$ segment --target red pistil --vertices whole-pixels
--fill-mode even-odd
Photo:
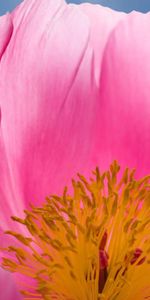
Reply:
[[[136,248],[134,252],[133,257],[131,260],[131,264],[134,264],[142,254],[143,251],[139,248]],[[136,264],[139,265],[140,265],[145,261],[146,257],[144,257]]]
[[[108,257],[109,259],[107,252],[104,250],[107,242],[107,232],[105,232],[102,238],[99,249],[99,261],[100,265],[99,280],[99,284],[98,286],[99,290],[99,294],[100,293],[102,292],[106,282],[108,275],[107,269],[108,265]]]

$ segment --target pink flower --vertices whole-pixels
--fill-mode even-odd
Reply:
[[[63,188],[78,171],[86,175],[98,164],[103,171],[116,158],[122,166],[136,167],[138,175],[142,176],[148,173],[150,169],[150,90],[150,61],[149,57],[150,49],[149,33],[150,29],[150,15],[133,12],[128,15],[116,12],[98,5],[83,4],[78,6],[73,4],[68,5],[62,0],[25,0],[15,11],[0,18],[0,88],[1,110],[1,139],[0,150],[1,178],[0,182],[1,198],[1,229],[16,229],[16,224],[9,219],[11,215],[22,216],[23,209],[29,206],[30,201],[38,206],[44,200],[46,195],[62,192]],[[17,296],[12,294],[9,298],[17,300]],[[1,238],[3,246],[6,242],[2,234]],[[3,299],[8,300],[7,294]]]

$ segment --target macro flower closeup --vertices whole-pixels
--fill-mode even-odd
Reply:
[[[150,280],[149,255],[150,251],[149,232],[149,177],[144,177],[150,174],[150,43],[149,35],[150,29],[150,15],[136,12],[129,14],[114,11],[100,6],[85,3],[80,5],[68,4],[63,0],[25,0],[11,13],[0,17],[0,100],[1,116],[0,139],[0,177],[1,204],[0,217],[1,259],[3,267],[12,271],[12,276],[1,268],[0,279],[0,292],[3,300],[32,299],[96,300],[100,299],[111,300],[141,300],[150,298]],[[96,179],[86,183],[97,166]],[[71,183],[77,173],[83,174],[79,178]],[[115,160],[119,162],[121,172],[116,179],[119,168]],[[9,287],[5,294],[4,287],[5,281]],[[65,186],[68,186],[68,191],[62,196]],[[17,290],[23,290],[23,296],[17,294]],[[135,177],[131,174],[134,167],[136,170]],[[32,239],[35,247],[30,245]]]

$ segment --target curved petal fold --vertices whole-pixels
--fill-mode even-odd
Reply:
[[[92,49],[88,48],[89,32],[89,23],[88,18],[81,13],[78,7],[74,6],[67,6],[60,1],[56,1],[54,6],[54,1],[25,1],[13,14],[14,32],[10,43],[1,65],[0,89],[2,118],[1,125],[1,129],[12,189],[16,196],[16,199],[8,197],[7,203],[11,202],[16,203],[26,203],[43,201],[46,195],[55,191],[62,190],[67,177],[73,174],[75,164],[79,167],[82,159],[89,150],[89,145],[84,142],[89,140],[89,135],[91,135],[91,125],[89,125],[93,111],[92,107],[95,105],[96,93],[96,88],[92,78],[93,66],[93,53]],[[79,161],[75,163],[75,153]],[[20,214],[22,209],[22,205],[20,205]],[[7,78],[7,90],[5,83]],[[89,105],[89,98],[92,103]]]
[[[126,17],[126,14],[122,12],[113,11],[112,9],[98,5],[93,5],[89,3],[81,3],[80,6],[81,11],[87,16],[90,22],[90,32],[89,36],[90,36],[89,42],[94,51],[94,66],[95,78],[98,86],[99,86],[100,80],[101,70],[101,66],[103,58],[104,51],[108,40],[112,32],[119,23],[120,21]]]
[[[13,30],[13,25],[11,17],[11,16],[9,13],[5,15],[0,17],[0,59],[1,59],[3,54],[6,49],[11,37]]]

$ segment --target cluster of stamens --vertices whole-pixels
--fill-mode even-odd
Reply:
[[[85,177],[78,174],[78,180],[72,180],[73,191],[71,196],[68,192],[66,187],[62,196],[53,195],[47,198],[42,207],[31,207],[31,211],[25,211],[25,217],[23,220],[17,217],[12,217],[13,220],[22,224],[26,231],[26,235],[10,231],[5,232],[16,238],[16,247],[12,246],[2,250],[6,253],[3,259],[3,267],[9,271],[21,274],[19,284],[23,286],[22,293],[26,299],[85,300],[120,300],[124,299],[135,300],[133,299],[141,300],[150,297],[150,286],[147,279],[150,274],[149,266],[150,258],[150,177],[148,176],[139,180],[135,180],[133,171],[126,169],[121,177],[118,173],[120,168],[116,161],[111,166],[108,171],[100,174],[98,167],[93,173],[93,177],[88,181]],[[22,283],[26,277],[31,279],[32,285],[29,280],[24,287]],[[134,288],[138,289],[137,297],[135,293]]]

